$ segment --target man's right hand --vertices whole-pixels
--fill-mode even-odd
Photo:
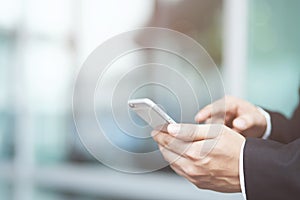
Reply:
[[[250,103],[241,99],[234,97],[230,96],[226,96],[226,97],[215,102],[205,107],[197,113],[195,117],[195,121],[199,123],[203,122],[207,123],[211,123],[213,117],[214,121],[218,116],[225,120],[224,122],[226,126],[227,126],[247,137],[255,137],[259,138],[263,136],[267,126],[267,122],[265,116],[259,111],[257,107]]]

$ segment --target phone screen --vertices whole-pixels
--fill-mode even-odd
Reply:
[[[154,129],[158,127],[160,127],[166,124],[175,123],[176,123],[173,119],[156,104],[151,100],[149,99],[135,99],[128,101],[128,104],[131,109],[135,111],[137,115],[143,119],[146,122]]]

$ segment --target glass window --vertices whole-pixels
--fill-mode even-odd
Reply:
[[[1,181],[0,179],[0,195],[1,199],[13,199],[12,186],[10,183],[6,182],[2,179]]]
[[[279,111],[290,117],[298,101],[298,90],[300,86],[300,61],[299,57],[300,53],[300,26],[295,21],[300,18],[300,14],[298,10],[300,3],[298,0],[292,0],[288,2],[281,0],[270,1],[266,0],[249,1],[249,13],[250,17],[249,34],[249,64],[247,78],[247,86],[248,96],[251,101],[268,109]]]
[[[12,132],[14,131],[14,115],[12,109],[12,103],[13,92],[12,94],[13,85],[11,81],[10,73],[14,63],[12,62],[13,58],[14,48],[14,37],[9,30],[5,30],[0,28],[0,159],[6,160],[10,160],[13,155],[13,136]]]

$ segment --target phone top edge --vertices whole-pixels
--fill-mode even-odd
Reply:
[[[177,122],[175,121],[164,111],[155,103],[150,99],[148,98],[142,98],[138,99],[134,99],[128,100],[128,104],[131,109],[135,110],[139,110],[141,105],[146,105],[152,108],[156,113],[157,114],[169,124],[176,124]]]
[[[151,99],[147,98],[142,98],[138,99],[134,99],[128,100],[128,104],[130,105],[131,104],[146,104],[152,107],[154,107],[156,105]]]

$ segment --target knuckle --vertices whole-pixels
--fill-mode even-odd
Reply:
[[[196,131],[194,127],[195,126],[185,125],[187,126],[183,126],[182,129],[183,129],[182,132],[184,132],[188,138],[194,138],[196,135],[195,131],[196,133]]]
[[[160,135],[158,140],[159,140],[161,145],[164,147],[169,147],[171,140],[170,142],[170,138],[165,135]]]
[[[211,163],[209,158],[207,157],[209,156],[205,156],[205,157],[201,159],[198,163],[198,165],[202,167],[203,168],[209,169],[210,165],[210,163]]]
[[[207,121],[206,119],[204,123],[207,124],[211,124],[212,122],[212,118],[208,118]]]
[[[167,137],[162,141],[164,142],[162,142],[164,147],[169,147],[170,143],[169,139]]]
[[[182,170],[185,171],[183,172],[189,176],[195,176],[196,175],[196,171],[194,167],[190,165],[185,166]]]
[[[197,152],[194,150],[190,150],[190,149],[186,151],[185,150],[184,156],[189,159],[194,161],[199,159],[199,156],[197,156]]]

